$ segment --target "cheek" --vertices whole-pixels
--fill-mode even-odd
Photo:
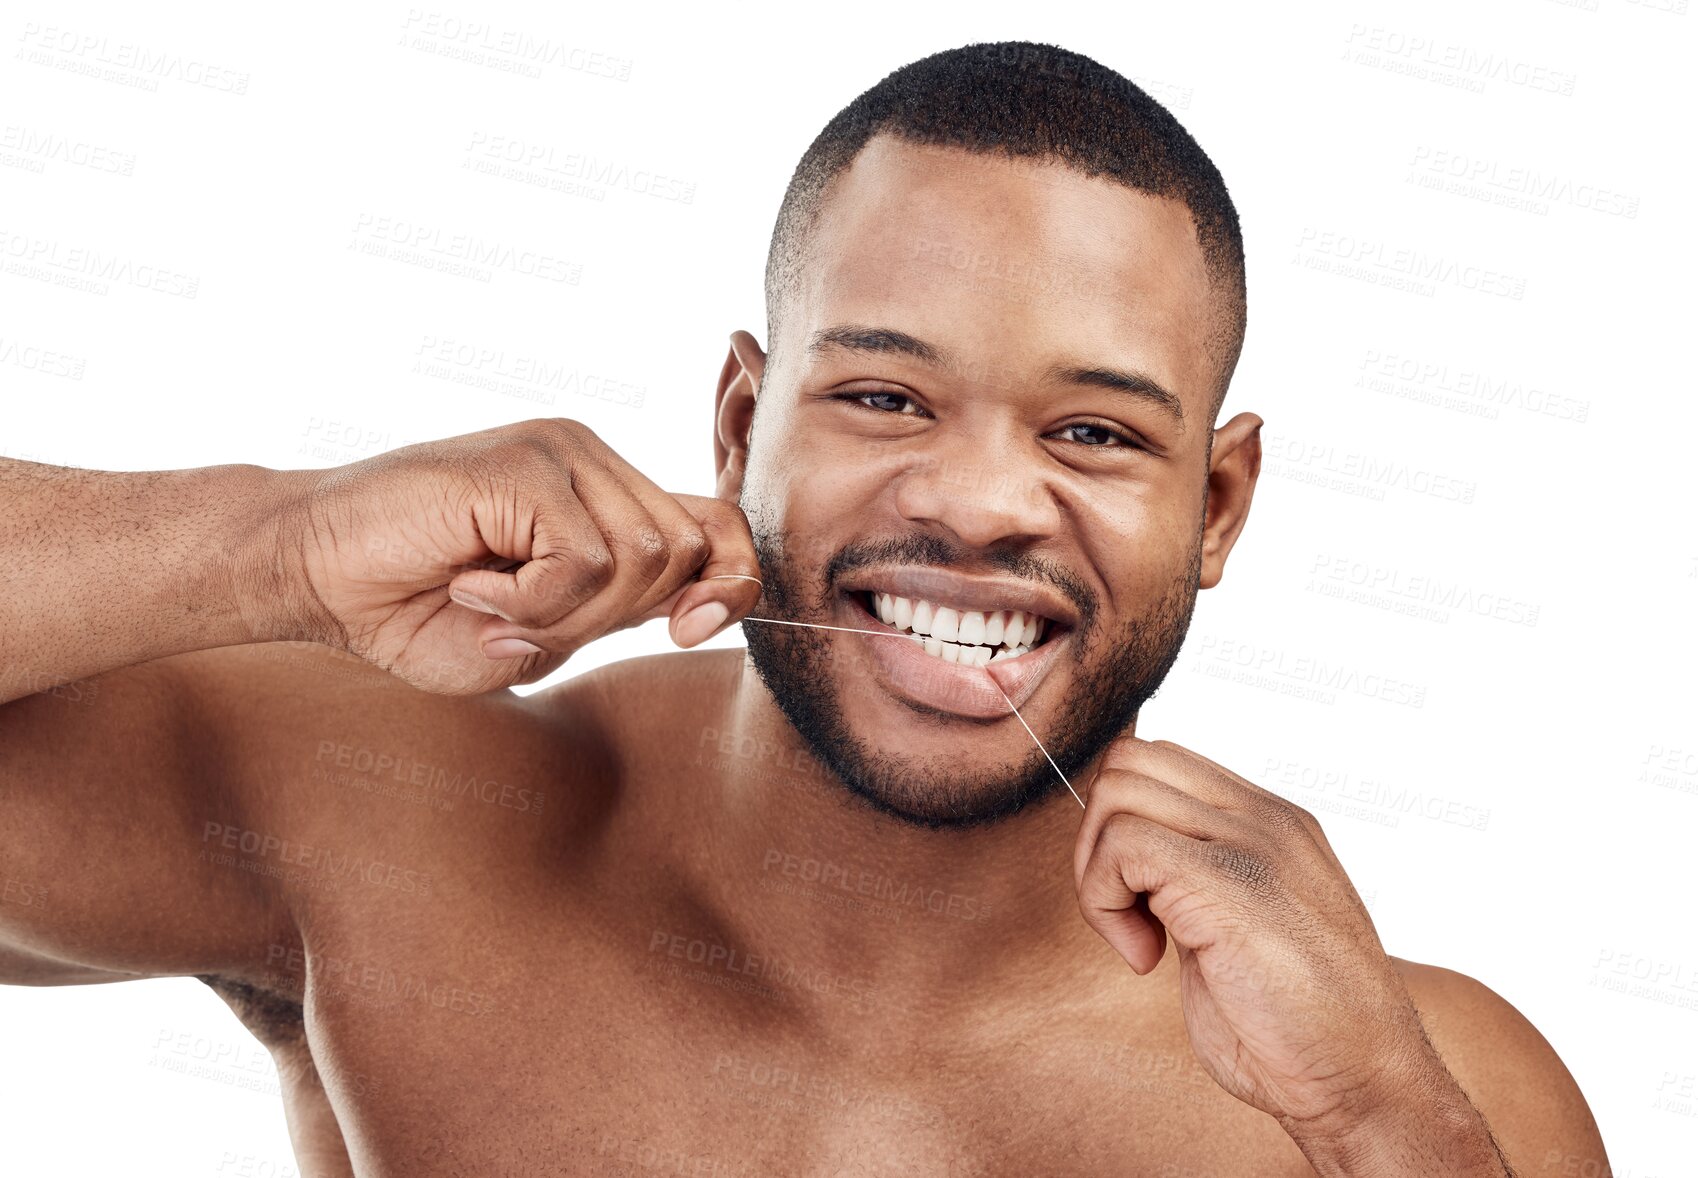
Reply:
[[[1088,560],[1104,579],[1104,610],[1120,620],[1143,616],[1173,591],[1174,585],[1190,574],[1198,546],[1198,533],[1180,524],[1178,506],[1169,503],[1160,513],[1150,502],[1120,503],[1112,513],[1100,513],[1081,521],[1084,548]]]
[[[768,516],[782,531],[786,552],[792,560],[822,561],[844,543],[875,534],[886,535],[892,522],[881,507],[889,483],[870,474],[867,462],[844,462],[839,455],[815,446],[809,452],[787,457],[751,471],[747,484]]]

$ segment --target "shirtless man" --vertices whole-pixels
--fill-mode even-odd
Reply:
[[[1388,956],[1321,828],[1308,813],[1194,751],[1134,735],[1136,713],[1173,665],[1199,589],[1214,586],[1249,513],[1263,421],[1246,412],[1213,429],[1243,339],[1243,248],[1220,176],[1178,124],[1121,76],[1056,48],[1015,43],[954,49],[898,70],[836,117],[803,159],[781,212],[768,273],[770,351],[734,332],[714,402],[715,499],[669,494],[574,421],[526,421],[317,472],[239,466],[118,474],[0,461],[0,625],[1,982],[36,986],[195,975],[223,996],[276,1057],[303,1173],[393,1178],[458,1175],[1528,1175],[1608,1172],[1585,1100],[1549,1044],[1510,1004],[1470,977]],[[744,623],[748,646],[621,661],[523,698],[505,688],[541,679],[602,634],[663,616],[683,648],[750,616],[842,628]]]

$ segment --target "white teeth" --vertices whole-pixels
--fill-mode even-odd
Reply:
[[[896,596],[893,600],[893,618],[887,621],[897,628],[905,630],[911,628],[913,617],[913,603],[908,599]]]
[[[964,644],[977,645],[985,641],[986,622],[984,613],[979,611],[967,611],[962,613],[959,628],[959,641]]]
[[[933,608],[928,602],[920,601],[915,604],[912,622],[912,629],[917,633],[924,635],[929,635],[933,633]]]
[[[1006,649],[1017,645],[1023,633],[1023,621],[1024,615],[1018,611],[1006,611],[1004,625],[1001,637],[1001,643]]]
[[[960,614],[955,610],[945,607],[939,607],[933,617],[931,633],[947,642],[953,642],[958,638],[959,632]]]
[[[925,639],[923,646],[928,654],[958,665],[983,666],[998,659],[1019,657],[1030,650],[1047,625],[1040,616],[1017,610],[980,611],[962,610],[880,592],[870,592],[868,604],[881,621],[899,630],[909,631]]]

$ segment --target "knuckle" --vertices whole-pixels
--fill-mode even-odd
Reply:
[[[664,536],[652,526],[641,526],[630,533],[626,540],[629,555],[638,569],[647,577],[657,576],[667,567],[669,560],[669,546]]]
[[[1321,824],[1316,816],[1305,808],[1294,803],[1288,803],[1289,809],[1299,824],[1309,833],[1318,835],[1321,831]]]
[[[1148,741],[1139,739],[1119,742],[1115,745],[1110,758],[1115,764],[1131,769],[1150,766],[1152,762],[1160,759],[1157,750],[1174,750],[1179,747],[1166,740]]]
[[[523,469],[546,475],[557,472],[563,460],[583,452],[593,435],[578,422],[564,418],[540,418],[515,424],[512,441],[518,452],[517,457]]]
[[[574,419],[558,417],[537,419],[523,424],[534,428],[545,438],[560,440],[580,440],[586,436],[593,436],[588,427]]]
[[[1264,895],[1273,891],[1277,882],[1277,872],[1271,861],[1259,852],[1235,843],[1223,840],[1217,840],[1207,844],[1205,853],[1212,868],[1221,875],[1252,894]]]
[[[592,545],[575,554],[574,563],[582,581],[587,584],[598,588],[604,586],[612,579],[615,569],[615,563],[612,553],[605,547],[598,545]]]
[[[1105,798],[1122,798],[1131,790],[1142,775],[1127,767],[1116,765],[1105,765],[1098,775],[1093,785],[1093,792],[1100,790]]]
[[[744,545],[752,552],[754,545],[753,531],[747,515],[738,504],[718,499],[709,500],[707,512],[720,527],[720,531],[732,542]]]
[[[1098,845],[1126,849],[1142,841],[1146,832],[1145,820],[1136,815],[1123,811],[1111,815],[1103,824],[1098,837]]]
[[[1320,825],[1310,813],[1294,803],[1276,798],[1268,801],[1262,808],[1259,818],[1260,825],[1271,834],[1284,837],[1313,833]]]
[[[528,495],[536,488],[553,487],[558,483],[563,464],[562,451],[539,435],[518,435],[497,451],[479,456],[481,481],[487,485],[514,489]]]
[[[1118,741],[1110,747],[1104,759],[1105,766],[1119,770],[1130,770],[1140,762],[1139,746],[1130,742]]]
[[[706,532],[699,525],[691,524],[685,526],[678,535],[675,542],[675,547],[680,557],[694,567],[704,562],[709,554],[710,546]]]

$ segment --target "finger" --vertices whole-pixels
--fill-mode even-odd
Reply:
[[[1077,886],[1081,912],[1086,922],[1140,974],[1147,973],[1158,965],[1166,947],[1167,929],[1151,908],[1149,893],[1161,890],[1183,856],[1177,841],[1182,837],[1153,822],[1128,814],[1115,814],[1089,846],[1078,871]]]
[[[572,483],[548,515],[576,521],[572,533],[580,537],[577,552],[564,552],[557,543],[550,543],[541,554],[511,575],[528,608],[512,612],[511,620],[492,618],[478,633],[482,644],[506,638],[519,638],[550,650],[569,652],[626,622],[668,563],[665,541],[650,514],[618,478],[588,459],[573,469]]]
[[[534,521],[513,552],[498,553],[524,562],[512,570],[472,569],[457,574],[449,582],[450,596],[464,608],[494,615],[521,628],[544,629],[609,583],[614,573],[614,557],[593,521],[577,507],[575,501],[537,506]]]
[[[669,617],[676,604],[688,587],[687,585],[676,590],[668,597],[649,608],[640,618],[633,621],[633,625],[646,621]]]
[[[616,451],[609,448],[597,454],[607,467],[652,515],[672,546],[669,567],[656,581],[653,596],[637,603],[643,617],[662,616],[652,613],[654,602],[671,596],[702,570],[711,557],[713,539],[697,517],[699,509],[695,505],[708,504],[728,506],[715,499],[669,493],[657,485]]]
[[[1141,772],[1157,777],[1214,805],[1234,809],[1255,810],[1268,801],[1284,802],[1282,798],[1200,754],[1166,740],[1149,741],[1133,737],[1117,741],[1105,755],[1104,764]]]
[[[647,559],[649,550],[658,546],[656,540],[664,541],[665,567],[655,574],[649,586],[627,608],[606,619],[597,617],[598,634],[655,616],[677,616],[715,598],[727,601],[727,619],[737,616],[732,610],[751,608],[759,588],[744,606],[735,590],[708,590],[679,605],[678,590],[690,587],[691,578],[713,573],[715,534],[724,534],[723,514],[731,513],[747,538],[748,530],[740,509],[717,500],[694,496],[670,494],[660,488],[613,450],[597,455],[618,491],[636,502],[651,518],[647,540],[635,545],[637,559]],[[586,499],[586,508],[592,510],[614,547],[616,562],[627,554],[618,542],[618,519],[604,519],[600,501],[593,504]],[[693,641],[700,641],[727,622],[722,622],[701,632]],[[669,600],[674,603],[665,614],[658,612],[659,604]],[[748,539],[750,556],[754,548]]]
[[[676,500],[696,519],[708,540],[708,556],[693,580],[673,606],[671,632],[676,644],[686,647],[696,645],[751,613],[762,594],[759,561],[746,517],[738,506],[713,498],[679,495]]]
[[[1161,779],[1142,772],[1103,766],[1092,781],[1082,826],[1089,832],[1115,813],[1124,812],[1142,816],[1192,838],[1209,839],[1224,837],[1241,828],[1244,816],[1211,804]]]
[[[1226,799],[1222,804],[1246,814],[1258,828],[1280,836],[1305,835],[1333,865],[1343,870],[1318,819],[1305,808],[1277,793],[1260,786],[1205,756],[1168,741],[1140,742],[1148,751],[1132,753],[1133,757],[1146,766],[1166,766],[1158,775],[1173,784],[1202,796],[1209,795]]]
[[[648,511],[667,540],[669,547],[669,566],[656,580],[651,592],[636,604],[642,619],[667,615],[655,612],[656,602],[671,598],[699,572],[710,558],[712,540],[686,501],[714,503],[696,496],[676,495],[663,490],[616,451],[608,449],[598,455],[608,468]]]
[[[1193,829],[1207,819],[1201,810],[1205,805],[1193,798],[1190,807],[1172,797],[1176,790],[1164,794],[1154,787],[1142,785],[1130,778],[1137,776],[1121,770],[1099,769],[1099,779],[1105,780],[1105,788],[1099,791],[1093,783],[1075,840],[1074,869],[1076,883],[1082,880],[1089,861],[1112,830],[1127,827],[1129,821],[1132,829],[1141,831],[1145,827],[1161,830],[1175,840],[1196,843],[1210,837],[1206,832],[1193,833]],[[1148,815],[1122,808],[1115,803],[1123,798],[1136,802],[1143,797],[1156,809],[1156,815]],[[1164,822],[1158,814],[1177,819],[1175,823]]]

